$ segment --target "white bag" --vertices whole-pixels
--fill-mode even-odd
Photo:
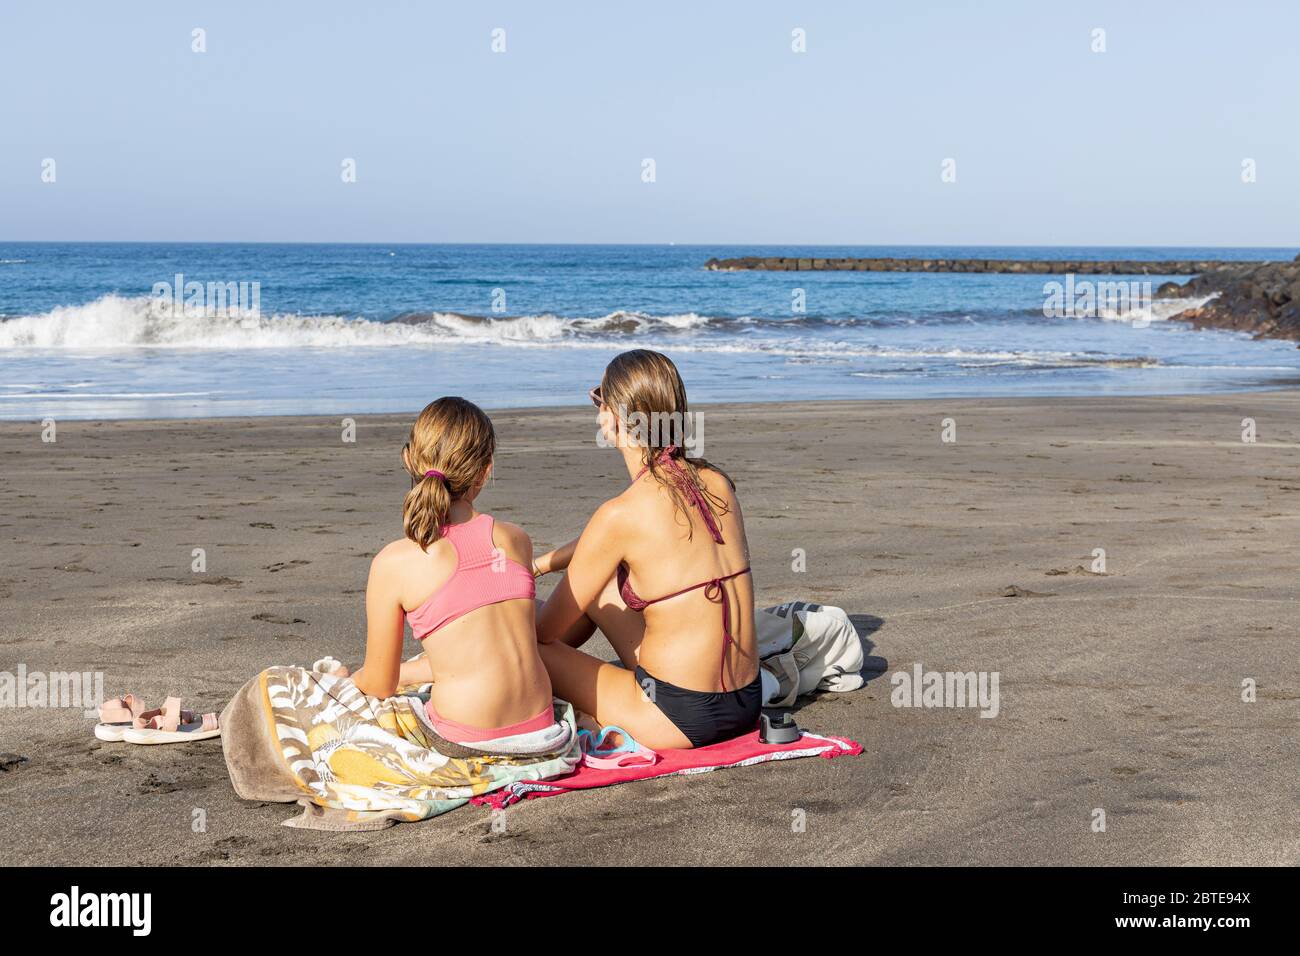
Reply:
[[[797,697],[815,690],[848,691],[859,689],[866,682],[860,673],[865,661],[862,645],[855,628],[844,609],[805,602],[791,602],[757,611],[755,618],[756,633],[764,693],[764,706],[781,707],[792,705]]]

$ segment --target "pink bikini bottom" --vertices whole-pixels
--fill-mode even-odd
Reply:
[[[549,703],[536,716],[511,725],[495,728],[480,728],[441,718],[436,712],[430,701],[426,705],[426,714],[435,731],[446,740],[456,743],[473,743],[507,737],[544,730],[555,723],[554,707]]]

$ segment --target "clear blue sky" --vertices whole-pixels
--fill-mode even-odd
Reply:
[[[452,242],[907,243],[1300,245],[1300,86],[1293,39],[1300,34],[1300,5],[1286,2],[816,2],[501,3],[223,0],[60,3],[0,0],[0,239]],[[190,52],[194,27],[207,30],[207,53]],[[940,182],[940,163],[956,158],[957,183]],[[507,53],[491,53],[491,30],[505,28]],[[791,52],[791,30],[807,30],[807,53]],[[358,183],[340,182],[342,160],[358,163]],[[1090,52],[1092,29],[1106,30],[1107,53]],[[56,159],[57,183],[39,181],[44,158]],[[1257,182],[1241,183],[1242,159],[1256,160]],[[641,183],[641,161],[657,163],[657,183]]]

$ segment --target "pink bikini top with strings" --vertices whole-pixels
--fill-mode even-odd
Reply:
[[[721,659],[720,676],[723,692],[727,691],[725,676],[725,666],[728,647],[735,642],[731,630],[731,619],[729,597],[722,583],[751,572],[750,566],[731,574],[709,579],[672,593],[650,600],[639,598],[628,580],[629,572],[626,563],[620,563],[617,573],[620,594],[629,609],[640,612],[650,605],[662,602],[702,588],[707,601],[720,603],[722,612],[722,628],[724,640]],[[697,509],[715,542],[725,544],[720,529],[700,490],[677,463],[674,457],[678,446],[667,446],[656,459],[672,472],[674,483]],[[634,484],[648,469],[648,465],[632,479]]]

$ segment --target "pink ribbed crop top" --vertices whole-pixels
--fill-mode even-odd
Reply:
[[[480,514],[469,521],[442,527],[442,532],[457,553],[458,563],[451,577],[421,605],[405,614],[415,638],[422,640],[448,623],[480,607],[512,599],[535,599],[536,585],[532,573],[520,563],[507,557],[493,543],[493,518],[487,514]]]

